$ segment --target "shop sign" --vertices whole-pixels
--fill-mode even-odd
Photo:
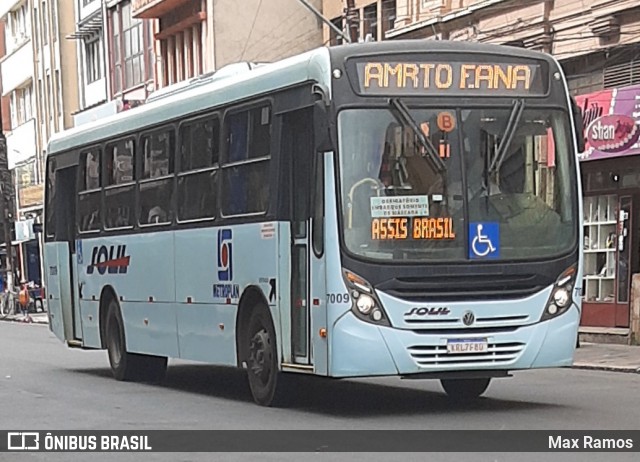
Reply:
[[[19,206],[20,208],[24,208],[38,206],[43,204],[43,185],[35,185],[23,187],[18,190]]]
[[[582,111],[585,129],[586,148],[584,153],[579,155],[581,161],[603,159],[615,157],[640,154],[640,145],[639,141],[640,133],[640,85],[636,85],[617,89],[606,90],[586,95],[576,96],[576,101]]]
[[[594,120],[587,128],[586,136],[590,146],[599,151],[606,153],[616,153],[628,150],[637,142],[640,129],[634,118],[624,115],[615,114],[611,115],[605,115]]]
[[[35,239],[35,235],[33,231],[33,227],[34,219],[28,219],[26,220],[20,220],[15,222],[15,237],[16,241],[20,242]]]

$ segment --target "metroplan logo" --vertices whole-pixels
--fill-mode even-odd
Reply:
[[[218,257],[217,261],[218,265],[218,279],[221,281],[231,281],[233,277],[232,248],[232,229],[222,229],[218,231]]]

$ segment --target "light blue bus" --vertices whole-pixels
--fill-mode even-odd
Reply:
[[[165,375],[168,357],[246,368],[253,398],[261,405],[271,405],[283,398],[283,383],[296,373],[340,378],[374,376],[439,379],[447,394],[456,399],[476,398],[485,391],[491,379],[524,369],[566,366],[572,363],[581,309],[582,255],[580,185],[576,153],[583,148],[581,121],[558,63],[548,55],[515,48],[456,42],[394,41],[319,49],[272,64],[239,64],[161,91],[142,106],[54,136],[48,144],[45,219],[45,267],[51,330],[71,347],[106,349],[114,376],[119,380],[157,381]]]

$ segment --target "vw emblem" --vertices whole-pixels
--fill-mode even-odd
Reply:
[[[462,320],[464,325],[468,326],[472,325],[475,321],[475,316],[472,311],[466,311],[463,315]]]

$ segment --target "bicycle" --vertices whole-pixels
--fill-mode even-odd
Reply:
[[[0,300],[0,318],[3,319],[11,315],[16,315],[16,293],[10,290],[5,290]]]

